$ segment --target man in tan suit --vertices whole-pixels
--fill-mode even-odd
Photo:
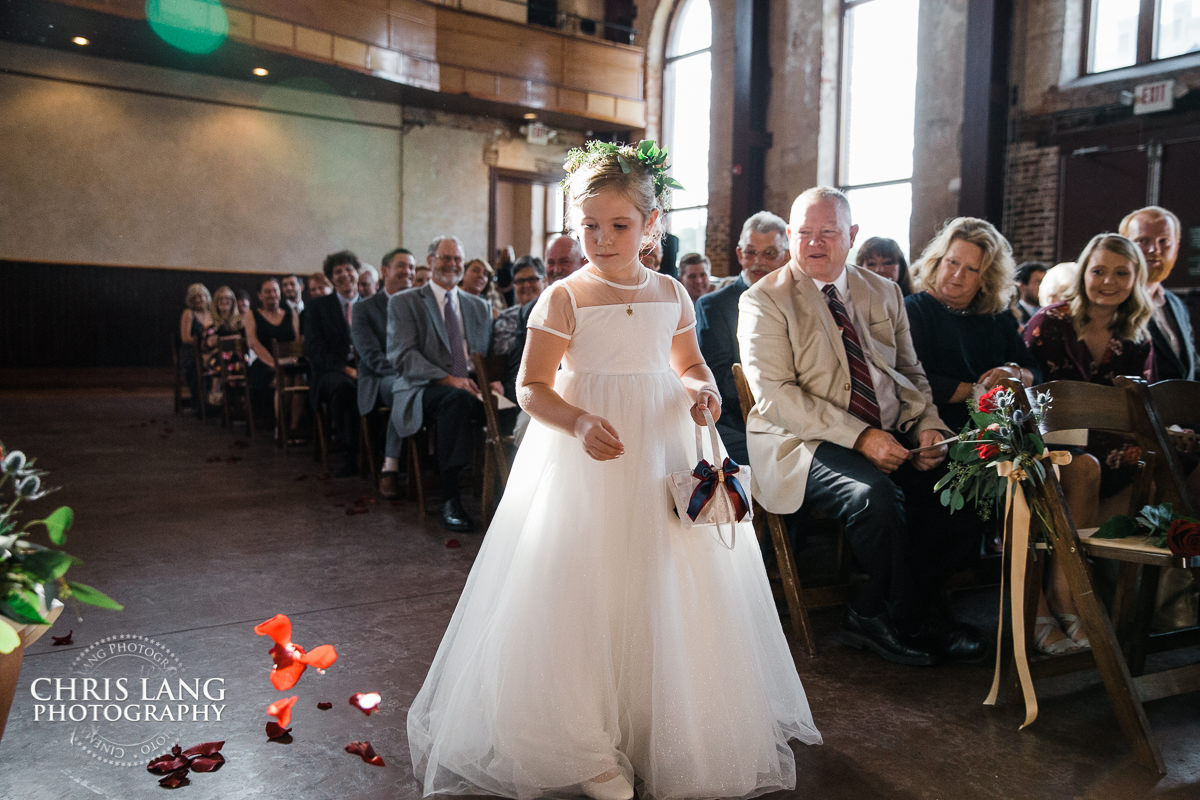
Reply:
[[[738,333],[742,364],[757,401],[747,422],[747,443],[758,501],[769,511],[787,515],[800,509],[842,521],[857,564],[869,575],[843,621],[843,640],[899,663],[929,665],[941,658],[972,660],[985,656],[983,640],[975,630],[952,621],[943,598],[944,579],[970,554],[970,538],[948,523],[931,490],[947,451],[936,443],[950,434],[932,402],[929,386],[912,345],[899,285],[846,263],[856,235],[847,198],[838,190],[819,186],[802,193],[793,204],[788,232],[791,261],[747,290],[740,299]]]

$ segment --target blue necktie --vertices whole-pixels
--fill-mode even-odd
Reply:
[[[468,372],[466,358],[462,334],[458,318],[454,307],[452,290],[446,294],[444,309],[444,320],[452,361],[451,375],[455,377],[468,377]]]

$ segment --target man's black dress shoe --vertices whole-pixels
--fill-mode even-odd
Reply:
[[[474,530],[474,524],[463,508],[460,499],[454,498],[445,501],[443,505],[441,519],[443,527],[450,531],[461,532],[469,532]]]
[[[897,663],[907,665],[928,666],[934,664],[936,660],[934,654],[917,643],[911,643],[901,637],[884,614],[873,617],[862,616],[849,607],[841,625],[840,638],[847,645],[861,649],[870,649],[884,659]]]
[[[986,659],[988,649],[982,634],[972,626],[958,621],[950,620],[934,626],[932,632],[921,637],[921,641],[942,658],[946,660],[968,663],[977,663]]]

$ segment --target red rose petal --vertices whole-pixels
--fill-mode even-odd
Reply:
[[[377,693],[371,691],[366,693],[356,693],[349,698],[349,703],[361,711],[368,716],[378,709],[382,697]]]
[[[73,644],[72,634],[73,636],[73,628],[64,636],[51,636],[53,646],[69,645]]]
[[[158,756],[147,765],[147,771],[153,773],[161,775],[171,773],[177,770],[186,768],[189,762],[188,758],[177,753]]]
[[[383,759],[377,755],[369,741],[364,741],[360,742],[352,742],[346,745],[345,751],[360,756],[366,763],[378,766],[385,766]]]
[[[451,549],[460,548],[461,544],[458,539],[454,538],[446,539],[445,547]]]
[[[330,710],[334,705],[330,702],[323,701],[316,704],[318,709],[323,710]]]
[[[204,755],[198,756],[192,759],[190,767],[193,771],[200,772],[214,772],[221,768],[225,763],[225,759],[221,753],[219,752],[210,755]]]
[[[280,727],[285,728],[289,725],[291,718],[292,708],[298,700],[298,696],[291,697],[271,704],[266,708],[266,713],[271,716],[275,716]]]
[[[272,721],[267,723],[265,727],[266,733],[268,740],[278,740],[282,739],[290,734],[290,728],[283,728],[277,722]]]
[[[187,777],[188,773],[188,769],[184,768],[170,774],[158,781],[159,785],[168,789],[173,789],[187,785],[191,782]]]
[[[369,509],[365,507],[360,508],[348,508],[344,511],[346,515],[355,515],[368,513]]]
[[[225,741],[217,741],[215,742],[208,742],[199,744],[182,751],[181,755],[189,757],[204,756],[211,756],[218,753],[224,745]]]

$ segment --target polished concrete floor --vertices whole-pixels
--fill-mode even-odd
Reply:
[[[196,798],[418,798],[409,763],[404,722],[478,548],[480,535],[457,536],[460,548],[410,501],[374,502],[369,485],[358,479],[328,480],[305,452],[281,453],[270,444],[171,413],[170,397],[159,393],[91,389],[83,392],[0,392],[0,442],[34,455],[62,490],[29,510],[71,505],[77,518],[66,549],[84,560],[70,576],[105,590],[126,605],[122,613],[85,608],[81,620],[68,608],[51,633],[73,632],[73,644],[54,646],[47,635],[28,650],[0,754],[0,799],[150,798],[163,792],[144,764],[170,747],[223,739],[226,765],[215,773],[194,773],[182,796]],[[1200,798],[1200,694],[1148,704],[1148,712],[1169,772],[1161,777],[1135,765],[1095,674],[1040,683],[1041,717],[1020,733],[1018,707],[983,707],[991,666],[896,667],[835,642],[836,609],[815,614],[819,654],[796,656],[824,746],[797,749],[798,787],[771,798]],[[293,692],[277,693],[268,682],[269,644],[252,626],[278,613],[292,617],[295,641],[306,647],[332,643],[341,657],[325,674],[305,673]],[[297,694],[289,743],[267,742],[264,731],[268,703]],[[995,586],[960,592],[958,602],[968,617],[985,627],[994,616]],[[108,698],[72,699],[86,676],[108,679]],[[380,692],[378,713],[366,717],[346,702],[354,692]],[[386,766],[368,765],[343,747],[369,739]],[[147,706],[185,721],[129,720],[131,706]],[[80,722],[63,719],[77,706],[100,717]],[[122,677],[128,696],[114,694]]]

